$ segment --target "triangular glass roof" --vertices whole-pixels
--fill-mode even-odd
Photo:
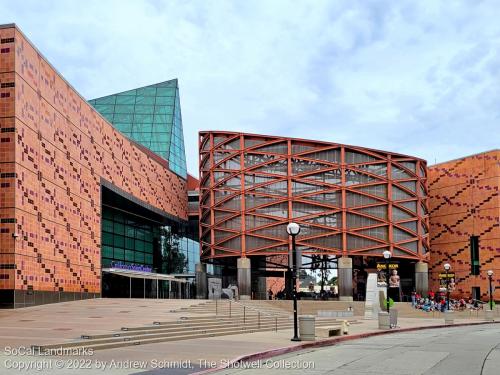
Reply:
[[[172,171],[184,178],[187,176],[182,120],[179,96],[178,79],[163,82],[91,100],[88,102],[121,132],[133,140],[149,149],[169,162],[169,166]]]

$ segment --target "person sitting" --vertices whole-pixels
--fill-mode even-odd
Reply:
[[[446,309],[446,300],[444,299],[442,299],[440,304],[441,304],[440,308],[441,312],[443,312],[444,313]]]

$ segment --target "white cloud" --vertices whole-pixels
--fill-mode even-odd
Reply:
[[[177,77],[180,81],[182,110],[189,171],[197,175],[197,134],[199,130],[222,129],[322,139],[396,151],[426,158],[431,163],[499,147],[500,53],[500,10],[493,2],[381,1],[271,1],[131,1],[77,1],[49,2],[30,1],[2,3],[0,23],[15,22],[72,84],[88,99]]]

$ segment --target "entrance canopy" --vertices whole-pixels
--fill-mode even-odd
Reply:
[[[173,281],[186,284],[187,280],[177,278],[171,275],[167,275],[163,274],[148,272],[132,270],[117,268],[105,268],[101,270],[104,272],[114,274],[121,276],[132,278],[148,279],[153,280],[160,280]]]

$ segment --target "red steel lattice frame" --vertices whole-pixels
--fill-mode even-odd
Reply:
[[[298,222],[303,229],[296,243],[304,254],[380,256],[386,248],[396,257],[427,261],[429,247],[428,228],[427,168],[424,160],[405,155],[353,146],[309,140],[228,132],[204,131],[199,136],[200,168],[200,243],[202,259],[263,255],[268,256],[287,254],[291,245],[285,230],[286,224],[292,221]],[[295,186],[310,187],[311,191],[299,193]],[[320,197],[339,197],[335,203]],[[352,225],[354,219],[368,224]],[[279,212],[279,207],[287,207]],[[388,212],[381,216],[379,212]]]

